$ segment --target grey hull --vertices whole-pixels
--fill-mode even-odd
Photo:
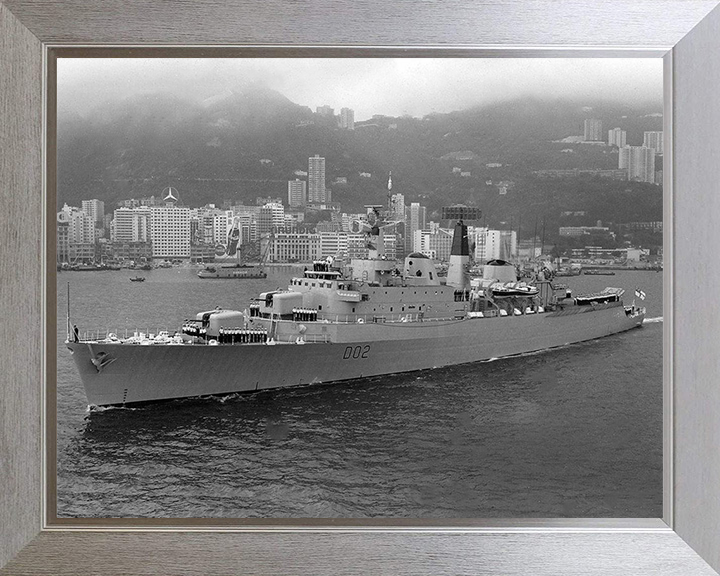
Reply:
[[[68,343],[91,405],[114,405],[177,398],[255,391],[318,383],[325,383],[460,364],[543,350],[602,337],[628,330],[642,325],[643,315],[628,316],[622,305],[598,310],[589,309],[583,313],[565,314],[561,312],[505,317],[407,323],[351,325],[333,335],[333,343],[204,345],[151,345],[86,342]]]

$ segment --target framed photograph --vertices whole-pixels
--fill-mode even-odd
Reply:
[[[81,573],[123,564],[125,572],[713,573],[720,566],[716,485],[710,482],[720,467],[714,445],[718,391],[705,387],[715,373],[711,191],[718,167],[711,161],[720,111],[703,94],[714,94],[720,68],[706,52],[720,25],[714,2],[668,3],[655,28],[639,27],[634,16],[583,39],[584,48],[558,47],[552,34],[536,32],[521,6],[490,3],[462,8],[491,22],[509,10],[518,22],[517,40],[506,40],[491,23],[481,32],[441,22],[431,37],[453,47],[424,47],[408,26],[381,47],[386,30],[353,48],[353,28],[342,24],[330,47],[313,46],[316,31],[290,35],[294,47],[267,26],[238,45],[238,29],[195,27],[189,37],[149,30],[166,8],[151,3],[152,19],[130,10],[118,27],[110,9],[92,26],[94,38],[76,25],[87,8],[73,6],[49,18],[23,2],[0,4],[0,21],[10,56],[2,61],[3,140],[12,144],[2,176],[10,206],[3,261],[7,386],[3,392],[3,515],[11,519],[2,551],[3,573],[57,571]],[[222,22],[227,15],[208,6],[194,8],[203,22]],[[578,44],[579,30],[570,24],[562,45]],[[632,47],[618,39],[641,30],[643,41]],[[30,343],[17,325],[37,327]]]

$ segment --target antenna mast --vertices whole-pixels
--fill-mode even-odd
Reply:
[[[66,325],[67,337],[67,341],[70,341],[70,334],[71,330],[70,325],[70,284],[71,283],[67,282],[67,320]]]

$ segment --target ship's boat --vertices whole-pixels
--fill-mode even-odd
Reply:
[[[131,277],[130,280],[132,282],[143,282],[145,281],[145,277],[137,276],[135,277]]]
[[[585,275],[606,275],[608,276],[615,275],[615,272],[611,270],[599,269],[585,269],[584,272]]]
[[[210,265],[201,270],[197,274],[199,278],[228,279],[262,279],[267,277],[267,273],[261,268],[249,265],[235,264],[233,265]]]
[[[472,278],[466,225],[457,223],[446,277],[439,278],[434,262],[422,253],[411,253],[400,263],[385,258],[382,225],[368,226],[370,254],[340,267],[332,258],[315,262],[284,289],[264,291],[240,310],[214,309],[202,311],[187,318],[177,330],[156,335],[137,332],[126,338],[68,330],[67,346],[72,353],[90,405],[109,405],[254,391],[348,380],[473,362],[538,351],[615,334],[642,325],[646,309],[622,304],[622,290],[608,289],[600,293],[574,297],[570,291],[542,273],[519,282],[514,265],[498,260],[486,263],[481,277]]]

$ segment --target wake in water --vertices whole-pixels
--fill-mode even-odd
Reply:
[[[661,316],[657,317],[651,318],[646,318],[644,321],[644,323],[656,323],[663,322],[663,317]]]
[[[87,405],[86,409],[86,413],[100,413],[110,411],[119,410],[123,410],[132,411],[137,410],[140,408],[121,405],[102,406],[92,405]]]

